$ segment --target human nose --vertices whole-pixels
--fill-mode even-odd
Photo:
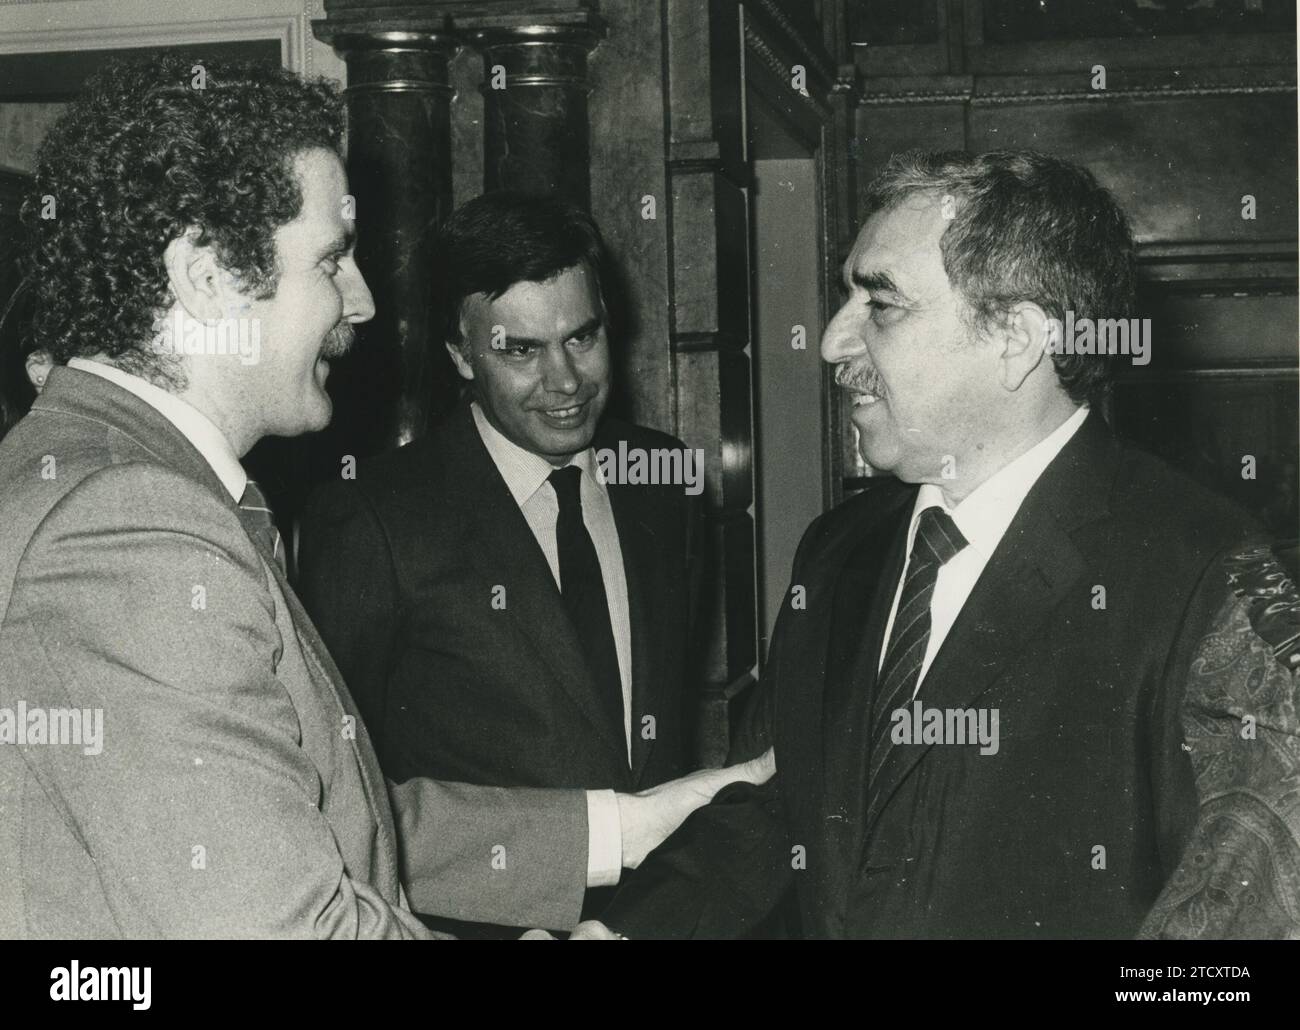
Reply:
[[[820,351],[822,359],[831,364],[842,364],[862,355],[867,351],[862,331],[864,327],[862,316],[851,307],[852,302],[846,302],[826,326],[821,340]]]
[[[350,323],[357,324],[370,321],[376,313],[373,297],[361,272],[354,262],[348,262],[350,269],[344,269],[342,291],[344,305],[342,314]]]
[[[543,356],[543,387],[549,392],[570,395],[576,393],[579,385],[579,377],[571,355],[564,343],[546,346]]]

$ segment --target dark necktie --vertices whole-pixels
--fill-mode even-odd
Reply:
[[[581,469],[574,464],[552,471],[549,479],[558,500],[556,535],[562,598],[578,637],[599,696],[621,734],[624,726],[623,695],[617,653],[603,578],[596,550],[583,520],[580,492]]]
[[[286,556],[280,533],[274,523],[273,515],[265,496],[256,482],[249,478],[239,505],[241,523],[248,534],[280,568],[282,572],[286,570]]]
[[[967,546],[967,542],[948,514],[938,507],[928,507],[921,513],[905,572],[905,578],[884,659],[877,681],[872,710],[869,784],[876,779],[891,749],[890,734],[893,724],[890,717],[898,707],[910,701],[916,689],[929,639],[931,625],[930,606],[940,568]]]

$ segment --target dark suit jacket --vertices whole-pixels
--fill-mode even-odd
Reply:
[[[488,918],[505,917],[504,896],[522,921],[561,926],[566,914],[555,882],[585,876],[585,866],[540,847],[530,819],[579,811],[561,791],[519,801],[488,790],[416,780],[395,789],[397,823],[374,752],[340,675],[279,569],[246,534],[234,502],[206,461],[170,422],[132,394],[94,374],[56,367],[41,397],[0,446],[0,707],[102,709],[102,754],[71,745],[0,744],[0,937],[429,937],[408,907],[399,882],[398,832],[418,858],[404,869],[408,891],[419,907],[445,905]],[[503,842],[520,859],[490,896],[448,856],[490,847],[466,832],[468,811],[490,841]]]
[[[786,607],[779,617],[763,684],[739,758],[774,741],[778,773],[764,788],[731,787],[693,817],[634,873],[605,914],[610,925],[632,936],[731,936],[748,931],[794,887],[804,935],[819,937],[1104,937],[1134,935],[1181,853],[1196,813],[1192,771],[1182,744],[1179,710],[1190,656],[1226,587],[1212,560],[1219,549],[1246,533],[1249,519],[1151,457],[1118,444],[1095,412],[1040,477],[1011,524],[926,674],[920,695],[927,707],[999,709],[1000,750],[983,756],[976,745],[896,746],[881,774],[883,802],[867,814],[864,723],[890,603],[904,562],[903,546],[917,488],[890,480],[818,518],[803,536],[791,582],[806,587],[806,608]]]
[[[687,770],[690,751],[687,686],[696,506],[681,486],[609,485],[627,580],[632,641],[632,760],[629,766],[624,732],[600,702],[546,559],[477,432],[466,401],[429,437],[359,465],[356,478],[330,484],[310,501],[299,530],[300,590],[373,732],[383,770],[394,780],[423,776],[508,788],[528,787],[638,790],[675,777]],[[681,448],[672,437],[609,419],[602,424],[593,447]],[[572,845],[585,864],[585,822]]]

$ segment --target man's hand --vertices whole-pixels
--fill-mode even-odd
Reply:
[[[602,923],[596,920],[589,920],[580,923],[570,935],[569,940],[624,940],[629,939],[612,931]]]
[[[601,922],[594,920],[588,920],[578,924],[567,940],[626,940],[627,938],[612,931]],[[543,929],[530,929],[520,936],[519,940],[558,940],[555,936]]]
[[[775,760],[773,751],[770,747],[763,755],[746,763],[715,770],[703,770],[635,794],[617,794],[622,840],[622,863],[625,868],[636,869],[648,853],[661,844],[693,811],[709,802],[719,790],[730,783],[742,781],[757,785],[765,782],[775,773]]]

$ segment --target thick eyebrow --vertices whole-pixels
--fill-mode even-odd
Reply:
[[[857,286],[870,292],[887,292],[902,298],[907,296],[887,272],[861,272],[856,270],[851,273],[852,283]]]
[[[356,230],[350,226],[336,235],[320,248],[321,257],[337,254],[341,255],[351,251],[356,241]]]
[[[563,335],[563,340],[579,339],[591,335],[601,328],[604,321],[603,316],[597,315],[581,325]],[[537,338],[513,336],[507,336],[505,342],[507,346],[540,348],[548,345],[548,340]]]

